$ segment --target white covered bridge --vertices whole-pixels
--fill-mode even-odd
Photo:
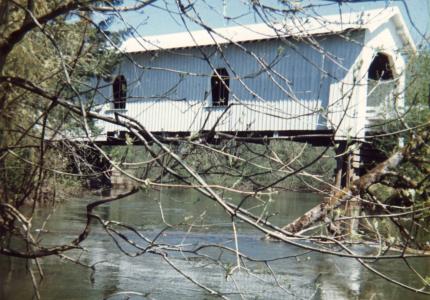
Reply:
[[[380,118],[401,110],[404,103],[403,94],[405,82],[405,53],[416,50],[402,16],[396,7],[339,15],[320,17],[298,18],[274,24],[257,24],[129,39],[121,48],[123,59],[110,80],[100,79],[97,85],[101,87],[96,98],[96,111],[110,117],[118,113],[137,119],[148,131],[169,135],[184,135],[213,130],[238,136],[254,135],[275,137],[316,134],[330,136],[332,140],[364,139],[367,124]],[[126,129],[99,120],[104,136],[114,137]]]

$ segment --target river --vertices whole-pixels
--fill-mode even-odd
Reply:
[[[245,299],[422,299],[426,298],[392,284],[363,268],[356,260],[315,253],[308,253],[294,246],[262,240],[263,235],[254,228],[239,222],[237,226],[239,247],[242,252],[257,259],[293,256],[287,259],[273,261],[268,264],[276,275],[276,280],[263,262],[245,262],[243,268],[226,277],[226,271],[234,266],[235,258],[227,253],[220,255],[220,250],[210,249],[204,253],[223,261],[222,266],[208,260],[182,253],[170,253],[168,257],[172,263],[193,279],[213,289],[226,293],[229,298],[240,299],[239,290]],[[147,254],[136,257],[129,257],[123,254],[100,225],[95,222],[90,235],[83,244],[85,251],[72,250],[66,254],[71,257],[79,258],[82,263],[90,265],[97,264],[95,273],[89,269],[57,257],[49,257],[39,260],[45,277],[38,283],[42,299],[217,299],[186,279],[165,262],[159,255]],[[169,224],[189,223],[194,226],[176,226],[163,232],[158,242],[193,246],[207,244],[215,244],[234,247],[231,221],[216,204],[195,192],[187,190],[165,190],[161,191],[143,191],[124,199],[97,208],[95,212],[105,219],[116,220],[133,226],[146,236],[153,237]],[[66,201],[57,207],[46,223],[47,232],[40,233],[43,245],[53,245],[71,241],[82,230],[85,220],[85,205],[100,198],[91,194],[83,197]],[[245,206],[256,211],[276,214],[269,219],[274,223],[284,225],[321,201],[321,196],[308,193],[281,193],[272,197],[268,207],[256,200],[249,200]],[[33,290],[30,276],[26,269],[29,265],[36,272],[35,265],[24,260],[0,256],[0,299],[33,299]],[[373,262],[374,267],[398,280],[420,286],[419,281],[403,262],[398,260],[382,261]],[[49,209],[37,209],[33,229],[37,230],[49,214]],[[409,260],[422,274],[430,274],[429,260]],[[143,295],[117,295],[113,294],[132,290]],[[128,237],[142,243],[133,233],[121,231]],[[375,250],[363,248],[356,250],[366,253]],[[125,246],[125,250],[134,250],[129,246]],[[163,211],[164,223],[160,211],[160,206]]]

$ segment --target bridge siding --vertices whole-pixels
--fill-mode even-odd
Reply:
[[[361,52],[364,35],[363,31],[356,31],[350,37],[351,41],[336,35],[316,38],[322,49],[317,49],[306,42],[271,40],[241,44],[267,63],[275,62],[272,69],[276,72],[262,72],[256,78],[247,78],[261,71],[261,66],[257,63],[255,58],[247,54],[236,45],[223,46],[224,59],[213,46],[169,51],[132,54],[133,59],[144,68],[140,68],[126,59],[119,68],[118,74],[123,74],[128,82],[127,114],[137,119],[151,131],[199,131],[209,114],[209,118],[203,129],[210,129],[225,109],[210,107],[211,96],[210,91],[210,78],[213,68],[226,67],[230,74],[230,103],[239,104],[232,107],[219,124],[217,131],[246,131],[324,130],[332,128],[321,111],[330,108],[330,87],[339,80],[343,80],[358,58]],[[108,86],[101,90],[104,97],[98,97],[99,104],[112,98],[112,88]],[[102,112],[110,115],[114,113],[110,103],[103,105]],[[110,124],[98,124],[104,127],[104,132],[120,129]],[[181,74],[166,70],[156,70],[155,68],[175,70],[197,75]],[[204,60],[201,51],[210,56],[210,64]],[[283,74],[289,81],[289,85],[275,73]],[[253,91],[263,99],[255,98],[249,90]],[[270,76],[277,81],[276,85]],[[235,77],[242,79],[242,83]]]

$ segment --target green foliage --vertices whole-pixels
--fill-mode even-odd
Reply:
[[[180,154],[182,159],[191,167],[204,177],[208,184],[223,185],[238,188],[258,189],[281,179],[293,171],[307,165],[320,155],[324,148],[309,146],[305,144],[287,141],[273,141],[266,145],[241,143],[230,141],[210,146],[213,150],[188,144],[171,145],[172,150]],[[160,167],[143,147],[133,146],[116,146],[106,150],[116,163],[123,163],[126,168],[128,163],[133,163],[127,168],[138,177],[154,180],[164,173]],[[311,176],[292,176],[280,181],[274,188],[284,188],[292,190],[312,190],[311,186],[323,189],[327,187],[323,182],[331,182],[335,163],[334,159],[322,158],[304,170]],[[167,166],[173,169],[182,177],[189,179],[189,174],[173,161],[164,156],[159,159]],[[163,182],[178,182],[177,178],[163,174]],[[160,150],[154,144],[151,149],[157,154]],[[135,165],[139,162],[147,162],[140,165]],[[326,156],[330,157],[330,150]]]
[[[408,64],[407,73],[407,91],[406,100],[408,106],[412,106],[417,104],[428,107],[428,99],[430,92],[430,52],[423,52],[411,58]]]
[[[8,53],[1,53],[0,58],[4,58],[5,63],[0,67],[1,76],[7,76],[24,79],[42,90],[48,95],[89,107],[93,104],[94,91],[89,92],[88,81],[96,77],[107,77],[118,58],[117,54],[109,48],[104,35],[92,24],[90,12],[81,12],[72,16],[68,11],[53,20],[44,24],[42,28],[36,27],[25,34]],[[74,115],[68,110],[56,105],[44,95],[30,92],[12,83],[2,82],[0,86],[0,191],[3,201],[20,205],[23,198],[37,198],[38,190],[48,183],[52,174],[45,169],[65,170],[67,157],[50,148],[41,149],[41,139],[61,138],[58,132],[68,135],[82,135],[84,126],[82,120]],[[0,45],[7,40],[12,32],[19,30],[32,19],[19,5],[27,6],[27,1],[19,0],[14,4],[9,1],[1,1],[0,6]],[[35,0],[31,8],[35,18],[45,15],[62,5],[66,5],[69,1],[52,0],[48,1]],[[89,127],[96,131],[95,125],[89,121]],[[116,40],[119,35],[110,35],[111,39]]]
[[[379,182],[368,189],[368,193],[372,196],[369,200],[385,204],[385,207],[377,206],[373,208],[377,213],[392,214],[416,211],[416,213],[411,213],[400,217],[386,218],[378,230],[383,237],[388,240],[394,237],[401,245],[408,243],[408,247],[412,247],[424,249],[429,246],[425,244],[429,237],[428,228],[430,221],[429,208],[430,210],[430,162],[428,159],[430,156],[430,135],[425,127],[423,129],[414,131],[410,140],[402,152],[404,157],[402,163],[395,169],[382,178]]]

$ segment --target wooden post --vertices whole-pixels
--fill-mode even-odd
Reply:
[[[346,141],[341,141],[343,142],[339,142],[337,146],[335,151],[336,157],[336,161],[335,182],[335,186],[339,189],[345,187],[345,179],[346,163],[346,159],[345,154],[346,156],[347,145]]]
[[[346,148],[347,153],[343,156],[344,158],[343,169],[344,167],[343,182],[342,187],[350,188],[348,187],[350,187],[353,169],[352,166],[352,153]]]
[[[335,151],[336,155],[336,159],[335,182],[335,186],[339,189],[347,187],[350,187],[354,172],[353,161],[352,162],[353,157],[353,153],[349,150],[349,146],[346,141],[338,142],[338,145]]]
[[[349,189],[351,186],[354,173],[353,159],[354,155],[346,141],[342,141],[344,142],[340,142],[338,148],[336,149],[337,161],[336,184],[337,187],[342,189],[345,188]],[[360,205],[354,197],[345,203],[343,207],[344,211],[344,216],[349,217],[356,217],[360,215]],[[343,234],[347,234],[352,238],[356,235],[358,228],[359,223],[357,219],[350,219],[352,220],[344,221],[341,227]]]

